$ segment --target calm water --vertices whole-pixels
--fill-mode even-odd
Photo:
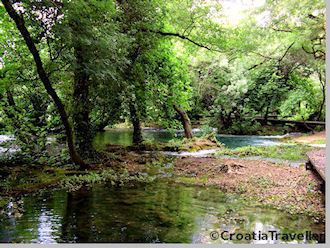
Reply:
[[[222,192],[218,189],[212,188],[191,187],[172,184],[170,177],[147,185],[141,184],[130,187],[114,188],[103,185],[98,185],[91,188],[84,188],[78,191],[70,193],[63,191],[47,191],[41,194],[33,196],[27,196],[23,198],[23,216],[15,218],[11,215],[0,215],[0,242],[25,242],[46,243],[69,242],[135,242],[152,243],[156,242],[211,243],[225,242],[221,239],[211,240],[210,232],[234,231],[238,233],[266,232],[274,230],[285,233],[303,233],[307,231],[318,233],[324,232],[324,224],[315,224],[311,218],[304,216],[293,216],[283,212],[266,208],[256,208],[236,197],[231,196]],[[248,145],[271,145],[279,142],[273,137],[251,136],[233,136],[219,135],[218,139],[229,147],[236,147]],[[131,130],[113,130],[97,134],[95,141],[96,145],[116,144],[131,145],[132,134]],[[144,132],[144,137],[155,142],[165,142],[173,138],[174,134],[164,131],[148,130]],[[247,243],[251,241],[233,241],[234,242]],[[253,241],[262,243],[275,241]]]
[[[280,143],[279,136],[262,136],[250,135],[223,135],[219,134],[221,135],[217,135],[217,139],[228,147],[233,148],[251,145],[252,146],[266,146],[278,144]],[[114,129],[98,133],[95,138],[95,144],[101,147],[108,144],[126,145],[127,146],[132,144],[132,130],[128,129]],[[176,137],[182,137],[182,132],[173,133],[165,130],[158,130],[148,129],[143,131],[143,135],[145,139],[154,142],[167,142],[172,139]],[[194,132],[196,136],[200,136],[200,131],[197,130]]]
[[[45,243],[68,242],[142,242],[146,243],[161,242],[210,243],[222,243],[220,239],[213,241],[210,237],[210,231],[216,231],[221,232],[225,230],[246,233],[274,230],[285,233],[297,233],[309,231],[318,233],[324,231],[324,226],[315,224],[310,218],[302,216],[292,216],[280,211],[254,207],[242,203],[239,198],[227,195],[214,188],[203,188],[174,185],[168,181],[163,180],[156,183],[120,188],[112,188],[105,185],[100,185],[70,193],[64,191],[46,192],[37,196],[25,196],[23,207],[25,212],[22,217],[16,219],[12,217],[0,217],[0,242],[30,242]],[[239,241],[244,243],[249,241]]]

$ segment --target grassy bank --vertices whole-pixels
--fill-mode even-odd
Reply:
[[[222,149],[216,153],[216,156],[229,156],[242,158],[247,157],[252,157],[257,156],[271,158],[281,159],[294,161],[303,160],[307,159],[306,152],[316,148],[307,145],[295,144],[287,145],[263,146],[249,146],[241,147],[234,149],[230,149],[228,148]]]

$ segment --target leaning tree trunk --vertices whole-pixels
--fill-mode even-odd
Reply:
[[[61,120],[65,129],[67,139],[67,143],[71,159],[75,163],[81,166],[81,168],[85,168],[87,166],[77,153],[74,146],[72,129],[71,128],[65,108],[52,85],[48,76],[44,68],[38,49],[37,49],[31,36],[25,25],[23,17],[16,12],[13,7],[9,0],[1,0],[6,10],[9,15],[14,21],[19,31],[24,39],[26,44],[34,59],[37,70],[39,77],[45,88],[48,94],[53,100],[61,118]]]
[[[138,115],[136,107],[134,103],[130,103],[130,113],[131,119],[133,126],[133,143],[134,145],[138,145],[142,143],[143,142],[142,131],[140,120],[139,116]]]
[[[191,125],[190,119],[187,113],[179,106],[175,104],[174,103],[174,108],[180,116],[181,121],[184,129],[185,138],[189,139],[193,138],[193,135]]]
[[[78,44],[75,45],[74,50],[76,61],[76,65],[74,73],[74,86],[73,99],[74,97],[73,106],[73,120],[75,135],[75,144],[78,152],[85,158],[89,157],[92,153],[93,150],[92,145],[92,133],[90,123],[90,112],[89,89],[89,77],[86,71],[84,57],[84,50],[82,46]]]

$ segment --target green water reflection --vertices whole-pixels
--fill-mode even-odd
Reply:
[[[223,135],[219,134],[221,135],[217,135],[217,139],[228,147],[233,148],[251,145],[252,146],[267,146],[277,144],[281,141],[275,137],[269,136],[243,135]],[[127,146],[132,144],[132,130],[128,129],[112,129],[107,131],[101,132],[97,134],[94,140],[94,145],[99,148],[103,148],[105,145],[109,144],[122,145]],[[144,139],[148,140],[154,143],[161,142],[167,142],[175,137],[182,138],[182,132],[175,133],[165,130],[150,130],[144,130],[143,133]],[[195,136],[200,136],[201,132],[197,130],[194,132]]]
[[[68,242],[137,242],[150,243],[154,242],[187,243],[218,243],[224,241],[220,239],[213,241],[210,237],[210,231],[215,230],[220,231],[224,230],[247,233],[245,232],[276,230],[289,233],[310,231],[317,232],[324,232],[324,225],[314,224],[310,218],[303,216],[292,216],[280,211],[253,207],[243,203],[239,198],[228,195],[214,188],[191,187],[173,184],[169,181],[163,180],[150,184],[119,188],[114,188],[100,185],[70,193],[62,191],[52,192],[46,192],[37,196],[28,196],[24,198],[24,204],[25,214],[20,218],[0,217],[0,242],[30,242],[45,243]]]

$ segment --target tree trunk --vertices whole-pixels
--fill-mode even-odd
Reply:
[[[317,118],[316,119],[316,120],[320,120],[322,115],[323,108],[325,104],[326,98],[325,94],[325,90],[323,90],[322,102],[319,109]]]
[[[74,50],[76,61],[76,65],[74,73],[74,86],[73,99],[74,97],[73,106],[73,120],[75,135],[75,143],[78,153],[85,158],[91,156],[93,150],[92,143],[92,133],[90,123],[90,116],[89,87],[89,77],[87,73],[84,58],[84,50],[81,45],[77,44],[74,48]]]
[[[174,108],[180,116],[181,121],[184,129],[185,138],[189,139],[193,138],[193,135],[191,125],[190,119],[187,113],[182,108],[175,104],[174,103]]]
[[[47,112],[48,102],[44,97],[45,96],[38,93],[31,92],[28,96],[33,108],[33,112],[32,110],[31,112],[33,119],[33,125],[40,128],[45,127],[46,127],[47,123],[46,119],[46,115],[45,113]]]
[[[231,112],[227,114],[220,113],[220,120],[223,128],[226,129],[230,128],[232,124],[232,116],[231,118],[232,112]]]
[[[24,19],[21,15],[17,14],[9,0],[1,0],[6,10],[9,15],[14,21],[17,27],[25,41],[26,44],[34,59],[39,77],[45,88],[47,92],[54,102],[60,115],[63,125],[65,129],[67,139],[67,143],[71,159],[75,163],[79,165],[83,168],[87,166],[77,153],[74,146],[72,129],[71,128],[66,111],[64,106],[53,87],[47,74],[45,70],[38,50],[35,45],[31,36],[25,25]]]
[[[269,105],[268,107],[267,105],[266,110],[264,117],[263,124],[266,125],[268,120],[269,110]]]
[[[9,106],[13,107],[16,111],[16,106],[13,96],[12,92],[8,89],[6,91],[7,99]]]
[[[318,72],[320,84],[321,84],[322,92],[322,101],[318,112],[317,119],[315,120],[320,120],[320,118],[321,118],[324,105],[325,105],[326,97],[325,83],[322,79],[322,75],[321,72]]]
[[[17,139],[26,144],[30,144],[33,137],[34,136],[30,133],[25,135],[20,134],[22,133],[17,131],[20,130],[21,130],[22,127],[21,122],[18,116],[16,115],[20,112],[16,105],[12,92],[8,89],[6,89],[6,94],[7,102],[5,106],[4,111],[8,119],[10,119],[14,128],[13,132]]]
[[[138,115],[136,107],[134,103],[130,103],[130,113],[131,119],[133,126],[133,143],[134,145],[138,145],[142,143],[143,142],[142,131],[140,120],[139,116]]]

